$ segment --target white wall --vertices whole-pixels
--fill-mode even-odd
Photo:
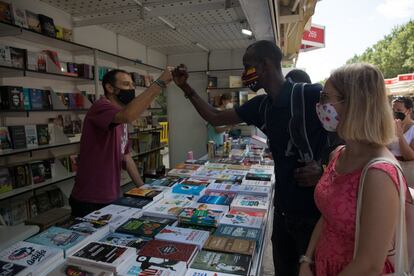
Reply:
[[[186,153],[191,150],[194,152],[194,157],[199,158],[206,154],[206,146],[207,138],[206,123],[200,116],[190,102],[184,97],[182,92],[178,87],[173,84],[168,89],[167,95],[169,128],[170,160],[170,166],[173,167],[178,163],[183,162],[186,158]],[[244,49],[234,50],[213,51],[210,56],[210,70],[219,69],[225,69],[242,68],[242,57],[244,53]],[[207,53],[193,53],[195,54],[175,55],[168,56],[168,64],[174,66],[178,65],[182,63],[186,65],[189,71],[207,70]],[[207,101],[207,94],[206,90],[207,84],[207,78],[205,74],[197,73],[190,74],[189,83],[202,98]],[[228,86],[228,77],[229,73],[211,73],[218,77],[218,87]]]

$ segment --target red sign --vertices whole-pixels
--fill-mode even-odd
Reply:
[[[414,80],[414,74],[401,74],[403,75],[398,75],[398,81],[410,81]]]
[[[394,84],[398,82],[398,78],[394,78],[390,79],[384,79],[384,83],[387,85],[389,85]]]
[[[313,23],[309,31],[305,31],[302,38],[302,44],[301,49],[305,50],[306,51],[308,49],[321,48],[325,47],[325,26],[315,25]]]

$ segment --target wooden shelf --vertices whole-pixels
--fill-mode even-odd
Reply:
[[[71,145],[75,145],[81,143],[78,141],[74,142],[72,142],[56,144],[52,144],[34,147],[30,148],[18,149],[14,149],[0,150],[0,157],[4,157],[19,154],[24,153],[37,151],[55,148],[67,146]]]

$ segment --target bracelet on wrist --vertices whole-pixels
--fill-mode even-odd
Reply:
[[[162,88],[166,88],[167,87],[165,82],[159,79],[157,79],[153,82]]]
[[[313,264],[314,264],[314,261],[309,257],[305,255],[301,255],[299,261],[300,264],[304,263]]]

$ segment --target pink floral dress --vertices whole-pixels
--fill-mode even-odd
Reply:
[[[338,275],[353,259],[355,232],[356,208],[357,197],[359,182],[362,171],[361,169],[345,174],[340,174],[335,171],[336,162],[342,151],[338,150],[333,159],[329,164],[326,170],[315,189],[315,201],[317,206],[321,212],[324,222],[320,236],[316,246],[315,255],[315,272],[317,276],[331,276]],[[372,169],[382,170],[390,176],[396,186],[398,187],[398,177],[396,169],[392,165],[385,163],[381,164],[372,165]],[[387,258],[384,262],[384,268],[383,273],[393,273],[393,266]]]

